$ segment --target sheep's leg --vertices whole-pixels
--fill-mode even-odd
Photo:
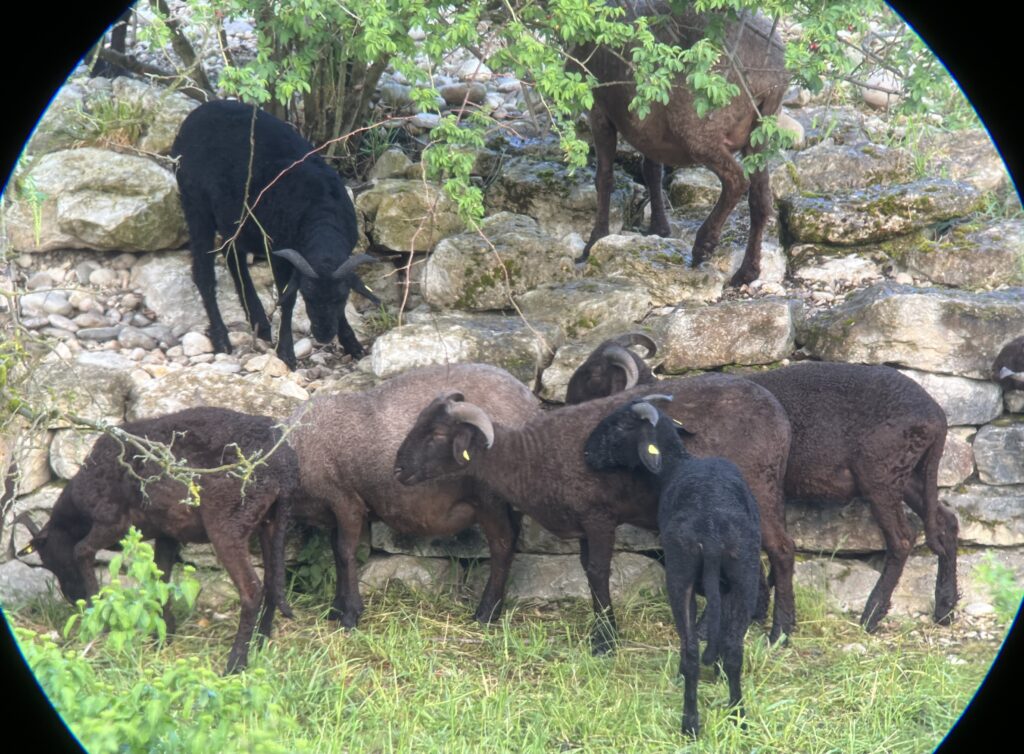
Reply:
[[[891,596],[901,575],[913,544],[913,536],[903,508],[902,496],[886,489],[872,487],[864,490],[865,496],[869,499],[873,515],[885,539],[886,545],[886,554],[881,576],[869,596],[861,618],[861,623],[867,632],[874,632],[880,621],[889,611]]]
[[[587,259],[594,244],[609,233],[610,200],[613,187],[613,165],[617,144],[617,130],[596,100],[590,112],[590,124],[596,152],[596,167],[595,182],[597,193],[597,211],[594,228],[580,258],[575,261],[581,262]]]
[[[748,200],[750,211],[750,224],[747,244],[743,261],[731,280],[729,285],[736,287],[753,282],[761,275],[761,248],[764,230],[773,209],[773,202],[767,170],[759,170],[751,175]]]
[[[362,501],[357,501],[356,505],[340,504],[335,506],[334,512],[337,524],[336,528],[332,533],[332,550],[334,554],[337,575],[336,582],[336,591],[329,617],[340,622],[344,628],[355,628],[364,609],[364,605],[359,590],[357,552],[359,541],[365,525],[365,515]]]
[[[588,530],[588,536],[580,540],[580,559],[586,574],[592,597],[592,604],[595,615],[595,624],[591,633],[592,654],[601,655],[613,651],[616,641],[617,628],[610,597],[610,580],[611,562],[614,544],[614,526],[610,523],[604,528]]]
[[[259,526],[260,543],[264,561],[264,580],[266,585],[267,597],[265,607],[271,611],[276,608],[286,617],[293,619],[294,615],[286,598],[284,546],[288,520],[290,516],[290,501],[278,499],[274,504],[269,515]]]
[[[680,654],[679,673],[684,677],[684,702],[681,728],[683,735],[696,737],[699,731],[699,715],[697,707],[697,693],[699,674],[699,645],[696,628],[696,604],[694,587],[697,576],[697,558],[684,555],[685,551],[669,543],[665,548],[666,582],[669,601],[680,642]]]
[[[162,580],[169,584],[174,565],[177,562],[181,544],[176,540],[164,537],[157,537],[155,541],[154,556],[155,565],[162,571]],[[163,607],[163,617],[168,635],[176,632],[176,620],[174,616],[170,599]]]
[[[664,170],[662,164],[644,156],[642,163],[642,175],[648,190],[651,209],[651,221],[648,234],[665,237],[669,237],[671,233],[662,183]]]
[[[292,328],[292,318],[297,295],[298,283],[300,273],[295,269],[291,280],[281,291],[279,302],[280,310],[280,327],[278,335],[278,344],[276,350],[277,355],[292,370],[296,369],[297,363],[294,351]],[[279,279],[275,270],[275,279]]]
[[[702,155],[699,161],[719,178],[722,188],[720,195],[714,207],[697,232],[692,253],[692,266],[696,267],[705,261],[716,248],[726,220],[738,203],[748,185],[741,168],[731,153],[724,146],[719,150]]]
[[[775,643],[784,633],[787,637],[792,634],[796,626],[795,603],[793,581],[795,566],[795,545],[784,526],[784,514],[780,512],[776,515],[766,515],[762,512],[761,523],[762,548],[768,555],[771,571],[770,578],[775,590],[772,625],[769,634],[769,641]]]
[[[486,538],[490,556],[490,574],[473,619],[480,622],[493,622],[501,615],[504,593],[513,557],[517,533],[505,506],[496,503],[480,507],[477,518]]]
[[[958,600],[957,563],[958,522],[955,513],[937,499],[937,490],[933,487],[935,498],[935,510],[938,533],[938,543],[928,539],[928,545],[938,557],[938,567],[935,591],[934,621],[947,626],[953,619],[956,604]],[[904,494],[904,498],[909,507],[924,521],[926,517],[926,510],[924,484],[916,474],[910,481]]]
[[[340,344],[346,353],[351,355],[355,359],[361,358],[365,353],[365,351],[348,321],[343,309],[338,325],[338,339]]]
[[[229,244],[226,253],[226,262],[234,284],[235,289],[250,324],[253,328],[257,337],[268,342],[272,341],[272,328],[264,308],[256,292],[248,267],[244,252],[238,248],[236,244]]]
[[[192,259],[192,278],[199,292],[210,324],[209,334],[216,353],[230,353],[231,349],[226,327],[218,307],[216,297],[215,255],[214,241],[215,225],[213,217],[198,217],[193,213],[185,212],[189,231]]]
[[[264,588],[250,560],[247,540],[224,536],[220,531],[208,531],[211,543],[219,560],[231,579],[239,593],[240,601],[240,615],[238,629],[227,660],[225,674],[241,671],[247,666],[249,646],[257,621],[264,594]]]
[[[741,680],[743,657],[743,643],[751,612],[743,606],[744,590],[735,589],[723,596],[723,611],[721,653],[722,664],[729,686],[729,706],[734,709],[742,727],[746,727],[743,719],[745,712],[742,703]]]
[[[83,582],[86,598],[89,599],[98,592],[99,587],[95,571],[95,559],[98,551],[120,541],[129,528],[129,523],[126,519],[113,525],[94,522],[86,536],[77,542],[73,548],[73,558]]]

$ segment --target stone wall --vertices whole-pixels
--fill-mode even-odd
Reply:
[[[978,613],[992,608],[972,569],[990,554],[1024,577],[1024,395],[990,381],[990,365],[999,348],[1024,330],[1024,221],[999,156],[980,130],[968,137],[936,131],[913,145],[883,145],[878,120],[850,108],[801,108],[788,113],[808,130],[804,148],[780,159],[771,172],[779,210],[766,235],[762,278],[737,292],[724,287],[742,257],[748,217],[741,206],[730,219],[717,253],[699,270],[688,267],[693,236],[717,195],[714,178],[697,168],[672,175],[672,238],[643,237],[630,227],[597,243],[586,266],[575,265],[596,208],[591,171],[568,175],[556,161],[550,140],[492,144],[476,160],[489,212],[482,234],[467,231],[439,190],[407,156],[387,152],[373,173],[374,186],[357,196],[362,242],[380,262],[363,268],[364,278],[388,305],[383,313],[353,295],[348,316],[371,354],[358,363],[312,343],[300,300],[296,315],[298,370],[291,372],[259,341],[253,341],[222,265],[219,269],[222,306],[235,352],[213,355],[201,304],[189,277],[189,257],[172,174],[165,161],[78,144],[72,112],[103,96],[135,97],[154,112],[142,134],[148,154],[164,153],[190,105],[180,99],[148,96],[133,83],[72,82],[56,100],[30,147],[24,173],[6,198],[4,246],[21,323],[52,346],[40,350],[29,398],[90,418],[116,422],[207,403],[284,418],[315,391],[359,391],[418,365],[478,360],[504,367],[548,401],[560,402],[570,373],[602,338],[631,329],[645,330],[660,346],[650,365],[663,375],[770,368],[797,358],[893,365],[921,384],[945,409],[950,427],[940,478],[940,497],[960,518],[962,607]],[[19,464],[15,497],[5,502],[0,543],[0,600],[9,604],[47,589],[48,575],[33,557],[15,559],[29,532],[10,523],[23,510],[42,524],[63,483],[74,474],[94,438],[55,418],[32,425],[17,419],[6,424],[0,455]],[[837,608],[859,612],[877,577],[883,545],[865,502],[788,504],[786,522],[798,545],[797,583],[822,590]],[[442,540],[413,540],[374,522],[362,581],[376,587],[396,579],[428,590],[453,585],[479,591],[486,573],[486,546],[476,530]],[[509,590],[512,597],[541,600],[587,596],[575,542],[559,541],[525,518]],[[656,535],[622,526],[613,567],[616,597],[662,584]],[[894,613],[929,614],[936,562],[920,538],[895,595]],[[643,189],[620,170],[613,199],[613,223],[631,222]],[[265,266],[254,267],[260,296],[273,303],[273,283]],[[185,558],[210,564],[209,552],[193,546]]]

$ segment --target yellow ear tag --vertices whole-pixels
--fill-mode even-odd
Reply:
[[[647,450],[649,454],[654,455],[660,455],[659,449],[653,444],[649,444]]]
[[[470,459],[470,454],[469,456],[468,450],[464,450],[462,454],[463,458],[467,461],[471,460]]]
[[[27,555],[32,553],[36,550],[33,544],[29,544],[17,553],[18,556],[22,556]]]

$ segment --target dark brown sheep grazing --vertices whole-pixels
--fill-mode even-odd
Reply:
[[[378,518],[400,533],[416,536],[448,536],[479,523],[490,551],[490,577],[474,616],[479,621],[492,621],[499,616],[517,533],[507,505],[465,478],[442,479],[412,490],[395,480],[393,468],[396,451],[420,412],[438,392],[457,385],[504,422],[516,427],[539,411],[540,403],[513,375],[493,366],[478,364],[452,364],[415,369],[364,392],[316,396],[292,416],[289,439],[301,462],[300,485],[294,496],[293,515],[298,520],[329,530],[337,572],[336,592],[329,616],[347,627],[355,627],[363,610],[356,552],[362,532],[369,518]]]
[[[598,474],[586,466],[583,454],[585,439],[603,417],[648,389],[639,388],[616,395],[537,414],[519,429],[491,419],[489,411],[464,401],[459,393],[443,395],[424,409],[398,451],[394,472],[403,484],[416,484],[425,480],[466,478],[531,517],[558,537],[580,539],[580,560],[587,576],[597,621],[591,640],[595,653],[608,652],[614,644],[616,630],[608,588],[616,525],[626,522],[653,530],[657,525],[657,495],[649,481],[623,471]],[[783,526],[781,486],[790,432],[783,410],[767,391],[743,379],[716,374],[663,382],[658,389],[674,397],[666,411],[696,434],[689,444],[695,454],[725,456],[740,466],[757,499],[764,525],[763,545],[769,556],[777,590],[771,638],[792,632],[795,621],[792,587],[794,547]]]
[[[889,610],[891,597],[913,545],[913,536],[903,506],[904,500],[923,522],[928,547],[939,556],[933,619],[944,624],[951,621],[958,596],[956,571],[958,523],[954,512],[938,500],[937,478],[947,430],[947,419],[942,409],[921,386],[891,367],[809,362],[747,376],[767,389],[781,402],[792,425],[792,443],[786,468],[785,491],[787,498],[848,501],[856,497],[866,499],[887,544],[882,574],[869,596],[860,621],[866,630],[873,631]]]
[[[745,11],[726,21],[724,44],[727,54],[719,70],[741,91],[728,105],[701,116],[697,112],[694,93],[681,74],[672,88],[668,105],[653,101],[649,114],[643,120],[628,108],[636,93],[630,50],[614,50],[588,44],[572,50],[576,71],[581,65],[598,80],[589,119],[597,157],[596,183],[598,196],[597,220],[582,257],[586,259],[594,243],[608,234],[613,161],[619,134],[644,155],[643,174],[651,198],[651,234],[669,236],[670,230],[662,188],[663,164],[678,167],[701,165],[714,172],[723,186],[719,199],[697,233],[692,254],[692,266],[700,265],[717,247],[725,221],[748,188],[751,219],[745,258],[730,282],[733,286],[751,282],[759,276],[761,240],[773,203],[766,170],[754,172],[748,181],[733,154],[757,151],[749,139],[761,116],[777,114],[790,77],[784,68],[784,48],[769,19]],[[716,14],[674,13],[669,3],[640,1],[623,3],[626,21],[646,16],[653,34],[660,41],[687,50],[705,37],[708,24],[722,18]]]
[[[213,469],[239,460],[238,452],[251,459],[258,455],[265,459],[247,483],[226,472],[199,475],[200,506],[188,504],[188,489],[183,483],[168,476],[152,461],[143,459],[132,445],[105,434],[98,440],[82,466],[61,493],[46,524],[22,552],[38,551],[44,566],[54,573],[67,600],[88,599],[99,590],[94,568],[97,551],[115,547],[133,524],[148,539],[155,539],[155,561],[168,581],[182,543],[209,543],[238,590],[241,603],[239,626],[228,658],[226,673],[246,668],[249,644],[263,602],[264,607],[259,627],[260,635],[269,636],[275,607],[290,615],[282,598],[284,564],[280,562],[287,516],[283,500],[298,481],[296,454],[281,440],[281,429],[274,419],[210,407],[201,407],[122,425],[123,432],[170,446],[175,458],[193,468]],[[265,589],[249,559],[249,539],[259,532],[267,584]],[[169,633],[174,631],[174,621],[168,605],[163,613]]]

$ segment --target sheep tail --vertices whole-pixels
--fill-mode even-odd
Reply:
[[[721,624],[721,604],[720,587],[721,553],[719,547],[711,547],[703,546],[702,576],[703,586],[706,602],[703,621],[707,629],[707,645],[701,661],[706,665],[712,665],[719,656],[719,644]]]
[[[930,548],[937,552],[945,550],[938,524],[938,471],[945,444],[945,432],[943,431],[927,450],[921,461],[921,465],[923,488],[920,492],[924,510],[924,519],[923,523],[927,542]]]

